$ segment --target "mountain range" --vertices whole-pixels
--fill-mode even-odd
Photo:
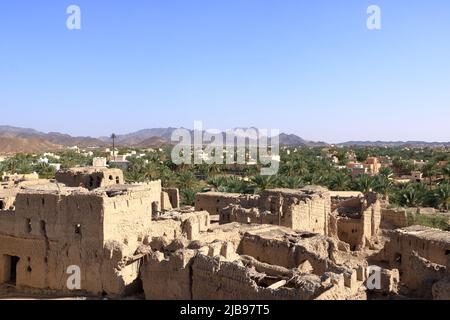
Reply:
[[[73,136],[67,134],[52,132],[46,133],[29,128],[23,128],[3,125],[5,126],[0,126],[0,153],[36,152],[61,150],[67,147],[76,146],[84,148],[91,147],[103,147],[111,145],[111,137],[105,137]],[[170,127],[168,128],[159,128],[145,129],[130,133],[116,136],[116,145],[121,146],[144,147],[144,148],[159,147],[164,145],[171,144],[171,139],[172,133],[178,128]],[[450,142],[398,141],[349,141],[335,145],[342,146],[349,146],[406,147],[439,147],[443,146],[450,147]],[[281,133],[279,136],[280,145],[318,147],[323,146],[330,146],[325,142],[317,142],[306,140],[296,135],[292,134]],[[194,131],[189,130],[192,135]]]

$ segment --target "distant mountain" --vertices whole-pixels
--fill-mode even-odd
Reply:
[[[280,145],[291,146],[303,146],[314,147],[327,146],[328,144],[324,142],[317,142],[305,140],[302,138],[298,136],[293,134],[289,134],[281,133],[279,136],[279,141]]]
[[[39,135],[43,134],[43,133],[36,130],[35,129],[25,128],[16,127],[4,125],[0,125],[0,135],[5,135],[5,134],[13,136],[23,134],[35,135]]]
[[[280,144],[285,145],[306,145],[307,141],[300,137],[293,134],[289,134],[281,133],[279,136],[279,140]]]
[[[97,147],[101,146],[106,145],[103,141],[95,138],[87,137],[75,137],[65,134],[54,132],[46,133],[38,131],[33,129],[8,126],[0,126],[0,136],[6,136],[19,138],[23,139],[20,141],[24,142],[23,138],[24,139],[31,139],[38,138],[42,141],[46,141],[51,144],[55,145],[68,146],[91,147]]]
[[[177,128],[173,128],[169,127],[170,128],[161,128],[145,129],[134,132],[129,134],[117,135],[116,140],[117,144],[125,146],[126,145],[136,145],[148,139],[154,138],[156,137],[161,138],[170,142],[172,134]],[[111,143],[110,137],[100,137],[99,139],[105,142]]]
[[[38,152],[53,151],[62,150],[63,146],[55,144],[43,139],[36,137],[27,137],[29,138],[8,135],[6,134],[0,134],[0,153],[6,154],[13,153],[29,153]]]
[[[414,141],[347,141],[349,142],[340,143],[336,145],[349,147],[353,146],[366,147],[401,147],[420,148],[424,148],[428,147],[432,148],[441,147],[450,147],[450,142],[436,142]]]
[[[45,135],[44,138],[53,143],[60,144],[66,146],[90,147],[97,147],[109,145],[101,140],[96,138],[88,137],[73,137],[69,135],[55,132],[52,132]]]
[[[177,128],[170,127],[168,128],[161,128],[147,129],[141,130],[136,132],[123,135],[117,135],[116,141],[117,145],[125,146],[128,145],[141,145],[145,144],[146,140],[152,139],[159,138],[165,141],[170,145],[172,134]],[[324,142],[315,142],[302,139],[302,138],[292,134],[281,133],[279,136],[279,141],[281,145],[304,146],[325,146],[328,145]],[[102,141],[110,143],[111,139],[108,137],[100,137]],[[233,130],[241,129],[241,130],[245,131],[249,129],[253,129],[257,131],[257,128],[252,127],[250,128],[234,128]],[[188,130],[193,137],[194,130]]]
[[[169,143],[168,141],[162,138],[158,137],[153,137],[144,140],[134,145],[135,147],[146,148],[159,148],[165,145],[168,145]]]
[[[27,152],[31,152],[51,150],[55,150],[70,146],[89,147],[102,147],[111,145],[111,137],[76,137],[66,134],[54,132],[46,133],[29,128],[22,128],[4,125],[6,126],[0,126],[0,153]],[[171,141],[171,137],[176,128],[170,127],[168,128],[159,128],[145,129],[130,133],[121,135],[117,135],[116,145],[121,146],[132,146],[148,148],[153,147],[159,147],[169,144],[175,144]],[[396,141],[347,141],[336,145],[341,146],[409,147],[450,147],[450,142]],[[306,140],[294,134],[280,133],[279,140],[280,145],[289,146],[299,146],[316,147],[329,146],[324,142],[317,142]],[[253,129],[258,130],[255,128],[234,128],[244,130]],[[193,137],[194,130],[188,130]]]

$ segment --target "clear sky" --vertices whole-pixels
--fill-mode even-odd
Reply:
[[[182,126],[192,128],[194,120],[203,120],[205,128],[227,128],[253,126],[297,134],[307,139],[334,142],[350,140],[450,140],[450,1],[444,0],[145,0],[15,0],[0,2],[0,124],[29,127],[44,131],[57,131],[79,135],[107,135],[112,132],[123,133],[154,127]],[[66,25],[66,7],[76,3],[81,9],[81,30],[67,30]],[[382,30],[367,30],[367,7],[375,3],[381,8]]]

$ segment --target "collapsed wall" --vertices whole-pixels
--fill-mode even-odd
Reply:
[[[335,209],[333,212],[330,224],[334,230],[331,233],[336,235],[341,240],[349,243],[353,251],[360,250],[366,246],[370,246],[375,242],[377,242],[377,238],[380,232],[381,224],[381,204],[376,193],[370,193],[363,197],[353,198],[341,202],[335,205]]]
[[[221,210],[231,205],[238,205],[244,208],[248,208],[257,207],[259,203],[259,196],[255,195],[247,195],[232,193],[210,192],[205,193],[199,193],[196,195],[195,206],[195,211],[207,211],[211,215],[220,215]]]
[[[335,237],[349,244],[354,251],[370,246],[377,242],[381,223],[381,204],[376,193],[370,193],[364,196],[358,192],[337,192],[331,193],[324,187],[308,186],[298,190],[282,189],[273,189],[263,191],[260,196],[253,196],[234,194],[227,194],[214,192],[198,194],[196,200],[196,209],[204,209],[212,214],[219,214],[221,224],[234,222],[278,225],[297,230],[307,231]]]
[[[230,224],[217,227],[193,242],[186,242],[174,240],[165,246],[153,245],[151,253],[144,259],[141,274],[146,299],[183,299],[187,300],[230,299],[238,300],[242,299],[257,300],[273,299],[290,300],[296,299],[305,300],[319,299],[327,293],[338,299],[365,298],[363,274],[358,275],[358,269],[365,268],[364,264],[345,264],[352,260],[345,245],[334,240],[317,234],[296,233],[283,227]],[[216,240],[209,242],[209,233],[214,233],[214,238],[222,238],[231,240]]]
[[[382,258],[391,265],[399,269],[402,283],[408,290],[409,295],[421,298],[440,298],[444,293],[440,290],[436,289],[436,287],[442,286],[450,274],[450,233],[436,229],[420,226],[413,226],[395,230],[389,232],[390,241],[385,244]]]
[[[310,187],[299,190],[280,189],[266,190],[259,196],[212,193],[200,194],[195,201],[200,211],[185,208],[173,210],[179,203],[178,189],[162,189],[160,181],[129,185],[115,184],[90,190],[79,187],[69,187],[47,181],[46,184],[28,185],[10,192],[13,205],[0,211],[0,282],[27,293],[30,289],[71,295],[88,294],[120,297],[144,290],[146,299],[289,299],[316,300],[331,299],[366,299],[368,293],[369,261],[385,266],[380,271],[382,288],[377,291],[386,295],[399,293],[399,281],[406,296],[440,299],[448,299],[450,284],[449,268],[450,262],[449,232],[421,227],[413,227],[385,232],[390,239],[383,250],[374,245],[379,239],[381,215],[380,204],[376,195],[370,194],[365,197],[349,198],[333,204],[334,210],[331,214],[331,202],[328,190],[318,187]],[[71,266],[79,266],[81,273],[81,290],[72,291],[67,288],[67,269]],[[214,215],[219,212],[221,224],[210,224],[210,210]],[[384,217],[384,222],[391,218],[388,212]]]
[[[246,223],[271,224],[282,226],[297,230],[301,230],[315,232],[323,234],[328,234],[328,218],[331,212],[331,203],[329,194],[327,189],[319,187],[313,187],[309,186],[299,190],[283,189],[276,189],[266,190],[262,192],[261,196],[251,196],[247,195],[218,193],[214,192],[198,194],[196,198],[196,210],[203,209],[207,211],[211,214],[220,214],[220,224],[235,222]]]
[[[14,188],[10,189],[0,189],[0,210],[13,210],[15,206],[15,200],[17,195],[20,189]]]

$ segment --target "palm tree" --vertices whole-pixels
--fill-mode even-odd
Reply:
[[[374,189],[375,185],[375,181],[374,178],[366,174],[364,174],[360,176],[355,180],[355,188],[359,191],[365,194],[370,192]]]
[[[275,181],[273,176],[268,176],[256,175],[258,176],[253,177],[252,181],[256,187],[258,191],[263,191],[272,187]]]
[[[337,172],[331,179],[329,186],[331,190],[338,191],[344,191],[348,190],[350,185],[351,181],[350,177],[345,173],[343,172]]]
[[[208,180],[208,184],[212,187],[212,189],[217,191],[220,188],[225,186],[227,182],[225,177],[221,176],[216,176]]]
[[[389,194],[391,193],[394,186],[392,180],[389,179],[388,176],[383,175],[379,175],[376,179],[374,189],[377,192],[383,195],[384,200],[389,200]]]
[[[436,190],[435,195],[435,196],[438,202],[440,208],[444,211],[448,211],[449,206],[450,202],[450,186],[449,182],[444,184],[440,184]]]
[[[450,163],[448,164],[444,167],[441,169],[442,175],[443,173],[444,179],[450,180],[448,179],[450,179]]]
[[[435,162],[430,162],[423,166],[422,170],[423,176],[429,178],[429,186],[431,190],[432,181],[432,179],[438,172],[437,167]]]
[[[192,189],[185,189],[181,191],[182,204],[187,205],[193,206],[195,203],[195,201],[196,191]]]
[[[283,187],[291,189],[298,189],[304,186],[304,182],[303,182],[302,178],[295,176],[281,176],[276,180],[278,180],[278,184],[282,186]]]
[[[132,169],[125,172],[125,180],[128,182],[144,182],[146,179],[145,173],[144,173],[140,170],[136,169]]]
[[[153,162],[149,162],[148,164],[144,166],[143,170],[145,171],[145,175],[148,180],[155,180],[159,178],[160,176],[160,168]]]
[[[426,190],[422,184],[414,184],[410,185],[404,190],[402,194],[403,200],[407,206],[412,207],[419,207],[423,202],[426,194]]]
[[[383,177],[389,178],[393,175],[393,171],[392,169],[387,167],[384,167],[380,169],[379,174],[381,176],[385,176]]]
[[[113,155],[114,162],[116,160],[115,151],[115,141],[117,137],[115,133],[112,133],[111,137],[112,141]]]
[[[197,180],[195,176],[192,172],[188,171],[186,171],[178,174],[178,184],[180,189],[193,189],[197,184]]]

